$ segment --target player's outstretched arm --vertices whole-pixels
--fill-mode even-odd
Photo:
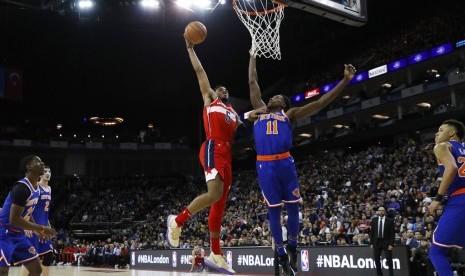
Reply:
[[[256,121],[260,115],[260,114],[267,113],[267,110],[266,106],[263,106],[263,107],[256,109],[250,112],[248,116],[248,120],[252,122]]]
[[[256,68],[256,58],[251,55],[250,58],[248,71],[249,81],[250,97],[251,103],[254,109],[258,109],[262,107],[266,106],[261,97],[261,93],[260,88],[258,84],[258,76]]]
[[[215,93],[212,89],[206,73],[204,69],[193,48],[194,44],[190,43],[186,38],[184,33],[184,36],[186,43],[187,50],[189,54],[190,60],[194,69],[196,73],[202,95],[203,100],[205,106],[210,104],[216,97]]]
[[[330,91],[324,95],[318,100],[314,102],[309,103],[301,107],[295,107],[288,110],[286,114],[292,122],[296,122],[299,119],[307,117],[317,112],[325,107],[340,95],[346,86],[352,79],[356,73],[356,69],[350,64],[345,66],[344,73],[344,77],[339,84]]]

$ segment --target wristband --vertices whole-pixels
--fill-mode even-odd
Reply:
[[[438,202],[442,202],[444,198],[444,195],[438,194],[437,194],[434,200]]]

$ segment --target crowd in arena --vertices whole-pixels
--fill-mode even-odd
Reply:
[[[450,42],[454,43],[465,38],[465,32],[463,28],[464,19],[460,11],[464,9],[464,3],[461,1],[455,1],[451,6],[437,7],[430,18],[426,19],[406,18],[402,28],[397,28],[393,33],[387,33],[382,36],[376,36],[358,41],[356,48],[338,53],[332,53],[330,61],[315,66],[314,61],[305,61],[306,63],[314,65],[309,71],[305,73],[307,79],[304,81],[300,80],[292,89],[292,93],[301,93],[307,89],[316,87],[339,80],[341,73],[341,60],[349,60],[357,67],[360,72],[368,70],[411,55],[418,52],[428,50],[435,46]],[[464,65],[463,60],[457,63],[462,69]],[[344,35],[340,38],[335,37],[334,39],[344,39]],[[342,44],[343,42],[333,41],[337,44]]]
[[[396,244],[408,245],[411,249],[411,261],[420,267],[427,259],[427,254],[432,232],[439,217],[427,214],[427,209],[438,183],[438,172],[432,152],[432,144],[408,139],[387,147],[379,145],[369,147],[359,152],[333,153],[305,157],[297,164],[302,198],[300,213],[300,231],[298,243],[303,247],[336,245],[369,246],[370,219],[376,216],[377,207],[384,206],[389,216],[395,219]],[[109,178],[83,182],[74,192],[76,198],[85,193],[92,204],[85,204],[75,213],[70,225],[76,222],[80,223],[117,222],[124,218],[132,219],[133,223],[107,240],[92,242],[74,237],[73,231],[60,231],[55,243],[58,263],[78,263],[125,267],[127,249],[165,249],[169,247],[166,237],[166,217],[187,205],[192,198],[206,188],[203,177],[155,176],[140,176]],[[221,239],[225,246],[271,246],[271,237],[265,204],[260,193],[255,171],[236,171],[223,220]],[[197,245],[209,248],[208,222],[208,210],[195,215],[186,223],[181,236],[181,248],[192,248]],[[53,216],[55,220],[61,216],[62,209],[58,206]],[[286,227],[286,217],[284,212],[283,227]],[[58,188],[54,193],[60,193]]]

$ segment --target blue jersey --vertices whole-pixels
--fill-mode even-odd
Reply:
[[[465,144],[455,141],[447,141],[451,146],[451,152],[455,160],[458,170],[456,175],[453,181],[449,187],[447,193],[449,195],[457,190],[465,187]],[[443,175],[445,169],[440,159],[439,161],[438,159],[440,174]]]
[[[48,186],[45,188],[40,185],[38,185],[40,192],[40,196],[37,204],[34,210],[32,215],[36,224],[48,226],[49,215],[49,211],[51,200],[51,188],[52,187]]]
[[[22,185],[22,184],[26,185],[30,192],[30,194],[25,204],[24,212],[20,215],[26,220],[30,220],[29,219],[33,212],[38,200],[39,196],[39,189],[34,189],[30,181],[26,178],[22,178],[24,179],[19,180],[16,185]],[[0,226],[4,226],[2,227],[10,232],[24,235],[23,229],[18,228],[10,224],[10,212],[12,201],[11,192],[10,192],[4,202],[2,210],[0,212]]]
[[[254,125],[254,133],[257,155],[271,155],[284,153],[289,151],[292,147],[293,135],[293,128],[289,118],[285,114],[283,110],[272,113],[260,114]]]

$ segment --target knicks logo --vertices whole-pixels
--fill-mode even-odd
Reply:
[[[32,245],[28,250],[28,252],[34,255],[36,254],[36,251],[34,247]]]
[[[296,197],[300,198],[298,197],[300,197],[300,193],[299,189],[294,189],[296,190],[293,190],[292,194]]]

